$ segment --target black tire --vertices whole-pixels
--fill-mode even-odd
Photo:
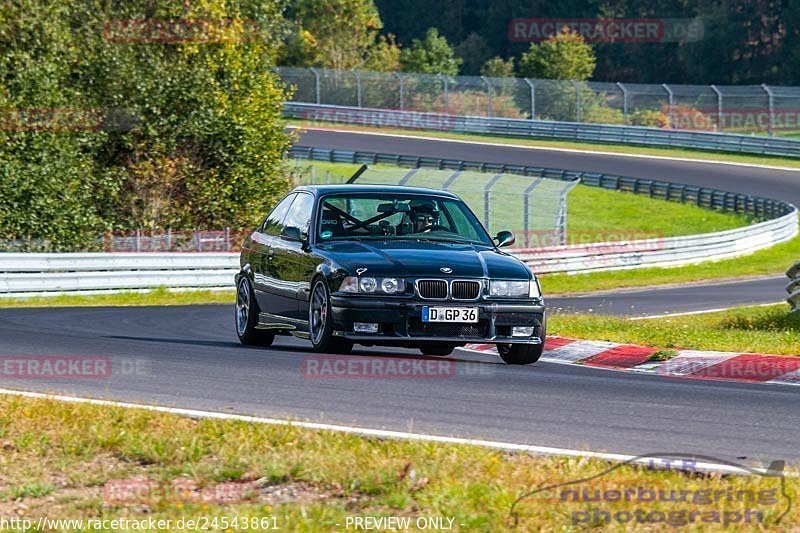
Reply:
[[[309,335],[314,351],[321,353],[330,353],[347,354],[352,351],[353,343],[333,336],[333,323],[329,291],[326,284],[322,278],[317,278],[312,284],[309,303]]]
[[[266,346],[270,346],[274,339],[274,333],[267,330],[260,330],[256,329],[258,322],[258,317],[260,310],[256,301],[252,286],[248,278],[242,274],[237,284],[237,296],[234,321],[237,334],[241,343],[247,345]]]
[[[542,354],[543,350],[543,344],[532,345],[528,344],[497,344],[498,354],[505,363],[516,365],[523,365],[532,364],[538,361]]]
[[[455,345],[449,344],[432,344],[428,345],[424,345],[419,348],[422,354],[428,356],[447,356],[451,354],[455,348]]]

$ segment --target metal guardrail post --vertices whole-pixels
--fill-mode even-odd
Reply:
[[[629,103],[628,100],[628,90],[624,87],[622,83],[618,82],[616,84],[618,88],[619,88],[623,95],[623,111],[624,123],[628,125],[628,107]]]
[[[313,67],[309,69],[315,76],[315,101],[318,106],[321,102],[320,78],[319,73],[317,69]]]
[[[357,107],[361,108],[363,107],[362,102],[362,91],[361,78],[360,74],[357,70],[353,70],[352,72],[356,80],[357,94]]]
[[[442,74],[440,73],[436,75],[442,81],[443,87],[443,91],[444,109],[445,113],[449,113],[449,86],[447,78]]]
[[[667,84],[662,84],[662,88],[667,92],[668,98],[668,108],[669,128],[675,128],[675,119],[673,105],[674,107],[674,94]]]
[[[525,82],[526,82],[530,89],[530,119],[535,120],[536,103],[535,92],[535,84],[527,78],[523,78]]]
[[[497,182],[504,174],[503,172],[496,174],[488,181],[484,187],[484,225],[488,231],[490,229],[491,210],[490,203],[490,194],[492,189]]]
[[[767,93],[768,97],[769,117],[769,128],[768,132],[770,137],[774,137],[774,120],[775,116],[774,109],[774,94],[770,88],[766,84],[762,84],[761,86],[763,90]]]
[[[492,102],[491,89],[491,85],[489,81],[485,76],[480,76],[481,80],[485,83],[486,87],[487,101],[487,117],[493,117]]]
[[[576,122],[581,122],[582,110],[582,102],[581,98],[580,91],[577,81],[572,80],[571,82],[575,90],[576,96]]]
[[[526,248],[530,246],[530,212],[529,214],[530,206],[530,196],[535,188],[539,185],[544,178],[543,175],[535,180],[530,186],[525,189],[524,193],[524,204],[523,223],[525,238],[525,246]]]
[[[404,79],[402,75],[397,72],[392,72],[392,75],[396,77],[399,81],[399,106],[401,111],[405,110],[404,109]]]
[[[718,131],[722,132],[724,128],[723,123],[723,96],[721,92],[714,84],[709,87],[716,93],[717,97],[717,104],[718,126]]]

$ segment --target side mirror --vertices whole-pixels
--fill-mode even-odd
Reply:
[[[307,236],[301,232],[299,228],[292,226],[287,226],[282,229],[280,236],[283,240],[298,242],[304,242],[307,240]]]
[[[514,234],[510,231],[500,231],[494,239],[497,243],[497,247],[504,247],[512,245],[515,243],[515,238]]]

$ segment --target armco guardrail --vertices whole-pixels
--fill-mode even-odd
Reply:
[[[299,146],[294,146],[290,152],[290,157],[331,162],[373,164],[388,164],[409,167],[478,171],[496,173],[502,172],[569,181],[577,179],[584,185],[641,194],[654,198],[691,203],[701,207],[728,211],[750,215],[762,220],[778,218],[795,211],[795,207],[786,202],[710,188],[657,180],[653,180],[606,174],[540,167],[433,158],[361,151],[349,151]]]
[[[294,146],[290,155],[299,158],[354,163],[387,163],[406,166],[493,172],[515,172],[525,175],[570,180],[579,179],[586,185],[626,191],[658,198],[692,203],[703,207],[746,213],[764,220],[756,224],[716,233],[693,236],[568,246],[534,250],[512,249],[537,272],[579,272],[686,264],[741,255],[791,239],[797,232],[797,210],[790,204],[780,201],[676,183],[611,175],[534,167],[415,157],[367,152],[354,152]],[[67,293],[146,289],[164,286],[195,289],[233,287],[233,277],[238,268],[238,253],[0,253],[0,297],[18,297]],[[789,270],[796,276],[800,266]],[[798,292],[796,282],[792,282],[792,291]]]
[[[459,116],[436,113],[323,105],[292,102],[285,102],[284,107],[284,116],[313,122],[423,130],[450,131],[461,133],[487,134],[561,140],[611,143],[648,146],[683,148],[711,151],[792,157],[800,157],[800,141],[780,138],[721,133],[674,130],[634,126],[608,125],[470,116]]]
[[[0,296],[12,297],[93,291],[147,289],[159,287],[206,288],[233,287],[233,275],[238,271],[238,254],[232,253],[5,253],[0,255]]]
[[[786,301],[792,306],[792,311],[796,311],[800,310],[800,259],[787,270],[786,274],[790,281],[786,288],[789,295]]]

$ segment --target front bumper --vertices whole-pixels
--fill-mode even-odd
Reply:
[[[416,345],[434,342],[460,344],[479,342],[493,344],[542,344],[545,333],[545,307],[543,303],[530,300],[518,301],[501,300],[453,301],[425,301],[409,299],[331,295],[331,306],[334,324],[334,335],[360,343],[403,345]],[[478,324],[421,323],[422,307],[427,306],[478,307]],[[374,334],[354,333],[353,322],[379,323],[379,332]],[[511,335],[512,326],[533,327],[533,335],[525,337]]]

